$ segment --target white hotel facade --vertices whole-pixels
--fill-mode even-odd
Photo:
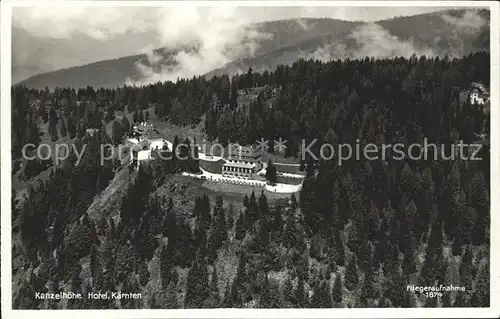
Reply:
[[[228,149],[228,156],[226,159],[226,163],[223,164],[222,169],[222,175],[225,177],[234,177],[244,179],[250,179],[263,167],[261,154],[254,147],[248,146],[233,146]]]

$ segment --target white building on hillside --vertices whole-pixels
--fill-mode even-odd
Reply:
[[[134,131],[138,133],[133,137],[126,139],[126,146],[130,148],[131,154],[130,160],[129,164],[135,164],[138,169],[142,162],[152,160],[151,152],[154,150],[162,150],[167,145],[168,147],[168,142],[160,136],[158,132],[151,127],[153,126],[143,123],[138,127],[134,127]]]
[[[153,150],[157,149],[159,150],[163,149],[163,148],[166,143],[166,142],[163,138],[159,137],[156,138],[148,139],[150,143],[150,148]]]
[[[223,176],[228,177],[233,177],[245,179],[250,179],[256,172],[262,168],[261,155],[256,149],[250,146],[237,146],[228,149],[228,156],[224,165],[223,163],[222,172]]]

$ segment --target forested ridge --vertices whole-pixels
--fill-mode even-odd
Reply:
[[[55,168],[46,181],[39,182],[19,204],[13,195],[13,274],[14,308],[149,308],[296,307],[321,308],[344,307],[489,307],[489,233],[490,221],[489,152],[484,148],[482,162],[458,159],[397,160],[388,156],[385,160],[351,159],[338,166],[336,159],[315,161],[309,156],[302,162],[306,175],[300,195],[286,200],[269,200],[264,193],[248,193],[237,210],[222,195],[197,194],[187,206],[178,200],[179,183],[173,180],[175,172],[196,170],[196,163],[154,161],[131,174],[123,203],[112,212],[103,212],[97,220],[89,218],[87,211],[95,196],[105,189],[119,168],[116,162],[99,163],[100,145],[120,138],[108,135],[103,125],[112,124],[128,132],[132,123],[114,117],[115,112],[135,113],[134,121],[147,118],[146,108],[173,125],[186,126],[203,123],[207,138],[223,142],[251,143],[261,137],[268,139],[282,138],[288,141],[285,157],[297,157],[301,140],[331,143],[366,144],[422,143],[423,139],[447,146],[459,140],[474,142],[476,132],[489,134],[489,116],[460,96],[475,81],[489,87],[489,53],[476,53],[460,59],[419,57],[405,58],[321,61],[305,60],[260,73],[251,71],[231,77],[194,78],[139,87],[34,90],[19,86],[12,88],[12,160],[17,161],[24,143],[39,143],[45,133],[55,142],[68,134],[72,144],[88,146],[82,164],[74,166],[74,155]],[[143,292],[142,300],[87,300],[60,302],[33,300],[33,292],[66,290],[75,292],[108,291]],[[440,284],[466,286],[466,292],[447,293],[434,299],[405,289],[407,285],[435,286]],[[257,88],[278,88],[274,97],[265,90],[243,104],[237,97],[238,92]],[[102,129],[92,137],[84,132],[89,127]],[[38,173],[53,163],[34,162],[44,166],[33,169]],[[173,190],[166,197],[157,191],[166,187]],[[38,129],[44,121],[48,132]]]

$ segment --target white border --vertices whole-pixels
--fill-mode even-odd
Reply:
[[[55,4],[62,5],[61,1],[34,0],[29,1],[19,0],[0,0],[1,8],[1,115],[1,209],[1,255],[2,259],[1,268],[1,301],[3,318],[17,318],[21,316],[41,318],[87,318],[93,315],[108,318],[231,318],[239,317],[250,318],[357,318],[361,317],[380,318],[393,318],[416,317],[429,318],[438,317],[447,318],[500,317],[500,309],[496,301],[500,300],[500,273],[494,271],[500,268],[499,252],[500,236],[496,231],[500,225],[500,217],[496,214],[500,207],[499,202],[500,195],[499,186],[500,166],[499,139],[500,128],[499,113],[499,90],[500,86],[499,75],[499,3],[495,1],[247,1],[170,1],[166,2],[152,1],[65,1],[64,5],[74,5],[98,7],[121,6],[185,6],[186,4],[204,6],[324,6],[347,7],[446,7],[450,8],[463,7],[485,7],[490,9],[491,23],[490,27],[491,83],[491,162],[491,246],[490,282],[491,296],[490,308],[411,308],[405,309],[385,308],[299,309],[213,309],[135,310],[12,310],[11,255],[11,163],[10,159],[11,131],[10,121],[11,83],[11,17],[12,7],[29,6],[49,6]]]

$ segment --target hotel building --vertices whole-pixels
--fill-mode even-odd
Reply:
[[[233,177],[245,179],[250,179],[255,174],[263,167],[261,159],[261,154],[254,147],[248,146],[233,146],[228,148],[228,155],[226,159],[226,163],[222,167],[222,175],[225,177]]]

